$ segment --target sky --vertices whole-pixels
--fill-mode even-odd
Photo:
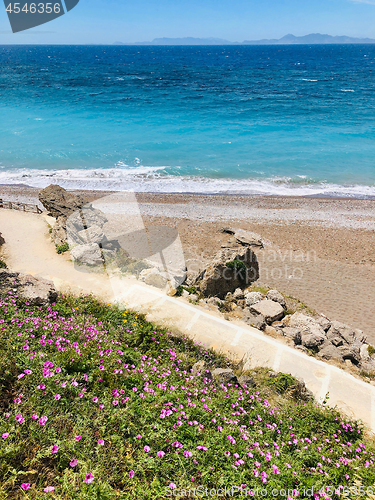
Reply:
[[[79,4],[67,14],[34,29],[12,34],[5,9],[0,3],[0,44],[112,44],[117,41],[126,43],[152,40],[161,37],[195,37],[203,38],[214,37],[233,41],[254,40],[265,38],[279,38],[290,33],[299,36],[315,33],[375,38],[375,0],[136,0],[131,2],[126,0],[80,0]]]

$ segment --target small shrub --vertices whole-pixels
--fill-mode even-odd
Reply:
[[[375,348],[371,345],[369,345],[368,348],[368,353],[371,357],[374,353],[375,355]]]
[[[0,268],[2,268],[6,269],[7,267],[6,263],[2,260],[0,260]]]
[[[58,254],[61,254],[66,252],[69,251],[69,244],[67,243],[65,243],[61,245],[56,245],[56,250]]]

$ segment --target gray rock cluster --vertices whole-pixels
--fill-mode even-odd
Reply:
[[[56,301],[57,297],[57,292],[52,282],[41,278],[35,278],[33,276],[11,271],[7,269],[0,269],[0,295],[7,296],[10,294],[15,295],[19,298],[27,299],[31,305],[36,305],[38,306],[47,305]]]
[[[259,292],[248,292],[238,289],[232,293],[228,293],[224,300],[214,296],[204,301],[207,305],[214,306],[225,311],[237,310],[247,324],[274,336],[285,337],[291,340],[295,348],[314,355],[326,361],[331,360],[342,363],[346,361],[369,373],[375,372],[375,361],[370,356],[366,342],[366,338],[361,330],[356,329],[337,321],[332,321],[323,315],[312,316],[299,312],[287,315],[286,311],[287,307],[285,299],[281,293],[276,290],[269,290],[265,296]]]

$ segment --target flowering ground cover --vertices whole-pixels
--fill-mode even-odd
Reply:
[[[220,498],[220,488],[234,488],[233,496],[259,496],[256,489],[281,490],[274,498],[309,498],[313,489],[315,498],[339,498],[345,487],[365,488],[367,499],[371,496],[366,489],[375,483],[373,440],[365,434],[360,423],[343,419],[337,411],[318,405],[313,401],[296,399],[291,377],[268,378],[266,370],[257,370],[252,374],[258,386],[221,385],[211,379],[209,370],[194,377],[190,369],[197,360],[205,360],[207,370],[230,365],[225,358],[190,341],[157,328],[136,314],[100,303],[91,297],[59,297],[58,302],[49,307],[33,307],[11,295],[0,299],[0,498],[123,499],[163,499],[175,495],[180,498],[192,498],[192,491],[208,493],[208,498]],[[336,492],[323,494],[322,487],[333,487]]]

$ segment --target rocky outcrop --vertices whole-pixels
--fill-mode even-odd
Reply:
[[[232,293],[238,288],[244,289],[259,278],[259,268],[256,256],[248,246],[235,249],[224,249],[215,255],[211,263],[193,280],[193,284],[198,287],[205,297],[211,297],[215,296],[224,299],[228,292]]]
[[[39,200],[50,214],[55,218],[63,217],[66,218],[74,212],[87,204],[87,200],[82,196],[70,193],[63,188],[57,185],[50,185],[39,192]]]
[[[217,382],[221,384],[227,384],[229,383],[234,384],[238,384],[239,383],[237,379],[237,378],[232,369],[228,368],[218,368],[212,371],[212,375]]]
[[[5,241],[1,233],[0,234],[0,248],[5,242]]]
[[[41,278],[36,278],[32,276],[4,269],[0,269],[0,295],[9,295],[9,293],[15,295],[19,298],[25,299],[32,305],[39,305],[37,306],[47,305],[56,301],[57,297],[57,292],[52,282]]]
[[[103,259],[100,247],[97,243],[91,243],[89,244],[85,244],[76,246],[71,249],[71,255],[72,259],[82,265],[94,266],[103,265]]]

